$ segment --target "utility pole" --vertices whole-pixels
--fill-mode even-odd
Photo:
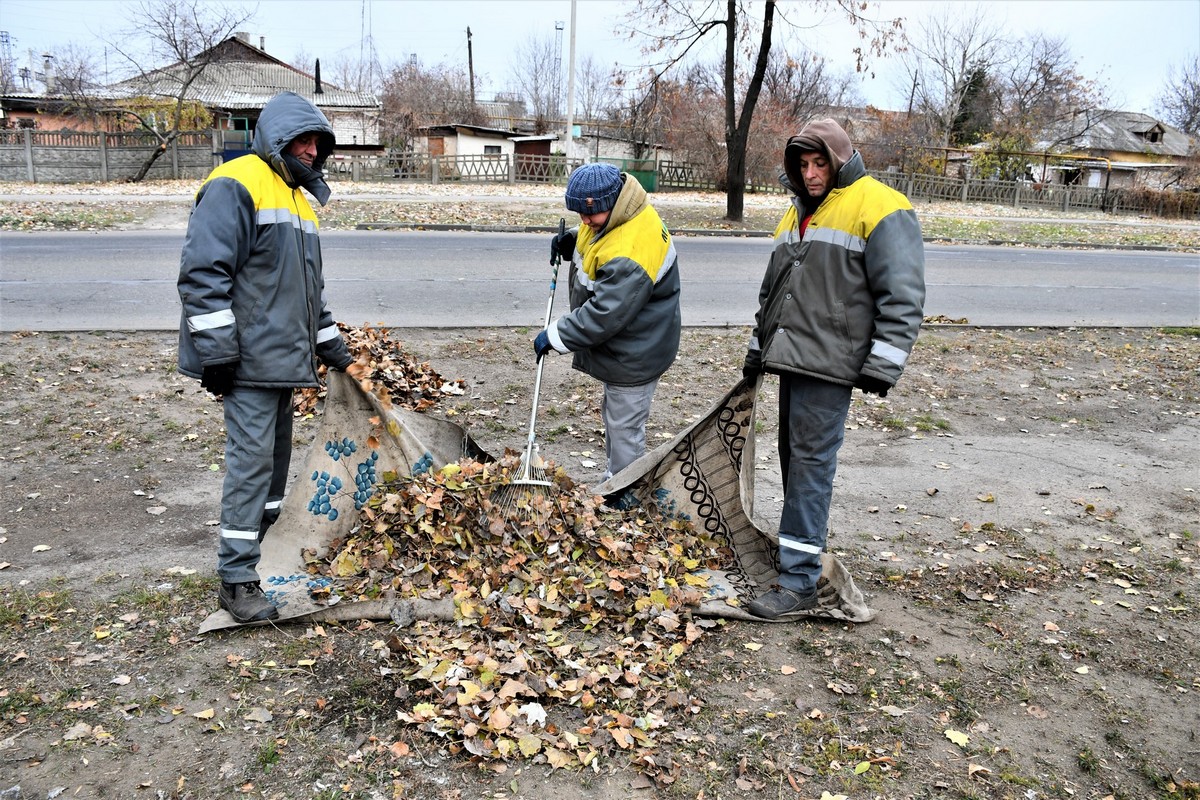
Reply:
[[[553,94],[550,102],[552,107],[547,110],[547,117],[557,116],[561,109],[562,61],[562,37],[564,25],[564,21],[555,21],[554,65],[553,86]]]
[[[467,36],[468,60],[468,66],[470,90],[470,105],[471,123],[476,122],[475,118],[476,114],[476,100],[474,79],[473,66],[472,35],[469,25],[466,30]]]
[[[564,141],[564,157],[569,160],[573,141],[573,117],[575,82],[575,56],[576,34],[576,0],[571,0],[570,33],[568,75],[568,89],[566,113],[566,137]]]

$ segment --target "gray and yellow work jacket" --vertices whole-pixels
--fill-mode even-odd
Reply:
[[[835,186],[823,199],[800,236],[803,205],[797,196],[775,231],[775,247],[761,286],[750,350],[761,350],[763,370],[776,373],[795,372],[843,385],[854,385],[861,374],[871,376],[895,386],[917,337],[922,318],[925,293],[923,244],[918,220],[908,198],[867,175],[859,152],[839,169]]]
[[[321,132],[320,161],[333,149],[333,132],[324,116],[307,101],[293,95],[274,99],[260,118],[253,142],[254,152],[221,165],[212,172],[197,192],[181,257],[178,286],[182,309],[178,364],[182,373],[198,379],[206,366],[238,362],[235,385],[268,388],[313,387],[318,385],[316,356],[331,367],[350,363],[350,354],[325,303],[318,219],[299,186],[290,186],[280,173],[288,174],[281,153],[300,133]]]
[[[584,224],[579,227],[570,271],[569,290],[571,311],[547,327],[549,341],[558,352],[573,352],[573,367],[607,384],[630,386],[645,384],[658,378],[671,366],[678,352],[681,331],[680,284],[676,252],[670,235],[655,209],[649,204],[645,190],[637,181],[623,174],[624,184],[605,227],[597,234]]]

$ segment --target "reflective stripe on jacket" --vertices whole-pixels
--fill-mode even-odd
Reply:
[[[820,203],[801,238],[799,232],[800,215],[796,198],[776,230],[776,244],[762,284],[751,349],[761,349],[764,369],[771,372],[793,371],[850,386],[864,373],[894,386],[902,373],[922,321],[925,291],[923,246],[919,223],[908,198],[867,175],[858,152],[838,172],[837,186]]]

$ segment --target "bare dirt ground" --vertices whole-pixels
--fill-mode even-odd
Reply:
[[[379,656],[397,629],[390,623],[287,625],[197,636],[198,625],[215,607],[214,562],[223,437],[220,404],[175,372],[175,337],[148,333],[7,334],[0,355],[0,664],[0,798],[19,798],[626,798],[1200,798],[1200,499],[1200,342],[1195,331],[1101,330],[987,330],[926,326],[901,384],[885,399],[855,395],[835,492],[830,547],[849,568],[879,616],[869,624],[724,622],[710,627],[679,657],[677,679],[690,701],[656,708],[661,720],[656,780],[618,755],[583,769],[554,769],[541,754],[479,765],[449,737],[431,736],[398,719],[413,706]],[[405,349],[468,389],[433,412],[459,421],[493,454],[523,442],[534,369],[527,330],[396,331]],[[688,329],[680,357],[658,388],[651,424],[651,443],[670,437],[736,382],[747,331]],[[560,358],[547,365],[538,435],[545,454],[582,482],[595,482],[603,460],[597,385]],[[775,383],[768,378],[759,402],[757,514],[777,520],[780,500],[774,417]],[[314,436],[314,421],[297,421],[297,464]]]

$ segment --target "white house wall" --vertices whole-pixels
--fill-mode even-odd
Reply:
[[[515,151],[514,143],[510,140],[491,137],[483,137],[465,133],[459,133],[457,140],[457,156],[485,155],[485,146],[499,146],[501,155],[512,157]],[[451,148],[447,145],[447,156]]]
[[[378,123],[375,115],[361,112],[336,112],[326,109],[324,112],[329,120],[339,145],[356,145],[376,146],[380,145]]]

